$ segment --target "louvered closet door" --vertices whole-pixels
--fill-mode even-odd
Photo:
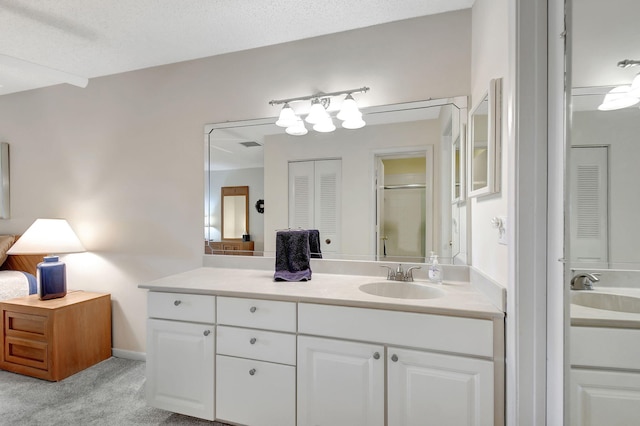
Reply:
[[[315,204],[314,208],[315,222],[315,228],[320,231],[321,247],[322,252],[326,254],[333,253],[339,253],[341,243],[340,234],[341,198],[340,194],[341,182],[341,160],[324,160],[315,162]]]
[[[314,162],[290,162],[289,167],[289,228],[296,229],[294,228],[311,229],[314,225]]]
[[[321,249],[323,254],[339,253],[341,242],[340,234],[341,224],[341,160],[319,160],[315,161],[289,162],[289,228],[319,229],[321,240]]]
[[[571,206],[570,218],[571,234],[571,241],[570,254],[572,262],[579,262],[582,267],[607,267],[608,257],[608,148],[600,146],[592,147],[572,147],[571,152],[570,186]]]

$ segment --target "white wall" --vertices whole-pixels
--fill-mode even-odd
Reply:
[[[503,78],[503,87],[508,86],[508,0],[476,0],[472,9],[472,53],[471,92],[472,96],[470,110],[483,98],[489,86],[489,81],[494,78]],[[500,193],[471,199],[471,264],[498,283],[506,287],[508,279],[508,246],[498,244],[498,231],[490,226],[490,221],[495,216],[506,216],[508,203],[508,176],[507,163],[510,147],[506,144],[507,124],[508,120],[502,119],[502,141]],[[502,113],[506,114],[509,107],[506,103],[506,97],[503,91]]]
[[[69,220],[90,253],[67,256],[69,288],[111,292],[113,303],[113,345],[120,350],[145,351],[146,292],[138,289],[137,284],[202,265],[203,192],[203,130],[204,124],[278,115],[268,100],[366,86],[372,89],[362,99],[362,106],[377,105],[470,94],[470,12],[461,11],[382,25],[349,32],[106,77],[91,79],[86,90],[64,85],[0,96],[0,140],[11,144],[11,179],[12,219],[0,222],[0,233],[22,233],[37,217],[63,217]]]

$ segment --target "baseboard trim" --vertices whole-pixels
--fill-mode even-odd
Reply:
[[[120,349],[112,348],[112,356],[119,358],[141,361],[146,361],[146,353],[141,352],[137,352],[125,350]]]

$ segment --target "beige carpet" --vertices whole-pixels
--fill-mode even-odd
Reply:
[[[59,382],[50,382],[0,370],[0,425],[70,425],[193,425],[226,426],[221,423],[207,421],[148,407],[144,401],[145,362],[135,361],[113,357]]]

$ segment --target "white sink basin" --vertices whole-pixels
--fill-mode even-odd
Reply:
[[[406,282],[388,281],[383,281],[364,284],[359,287],[360,291],[372,295],[391,298],[406,299],[427,299],[436,298],[444,296],[444,291],[440,289]]]
[[[592,308],[613,311],[631,313],[640,313],[640,298],[610,293],[598,293],[587,291],[573,291],[571,294],[571,303],[574,304]]]

